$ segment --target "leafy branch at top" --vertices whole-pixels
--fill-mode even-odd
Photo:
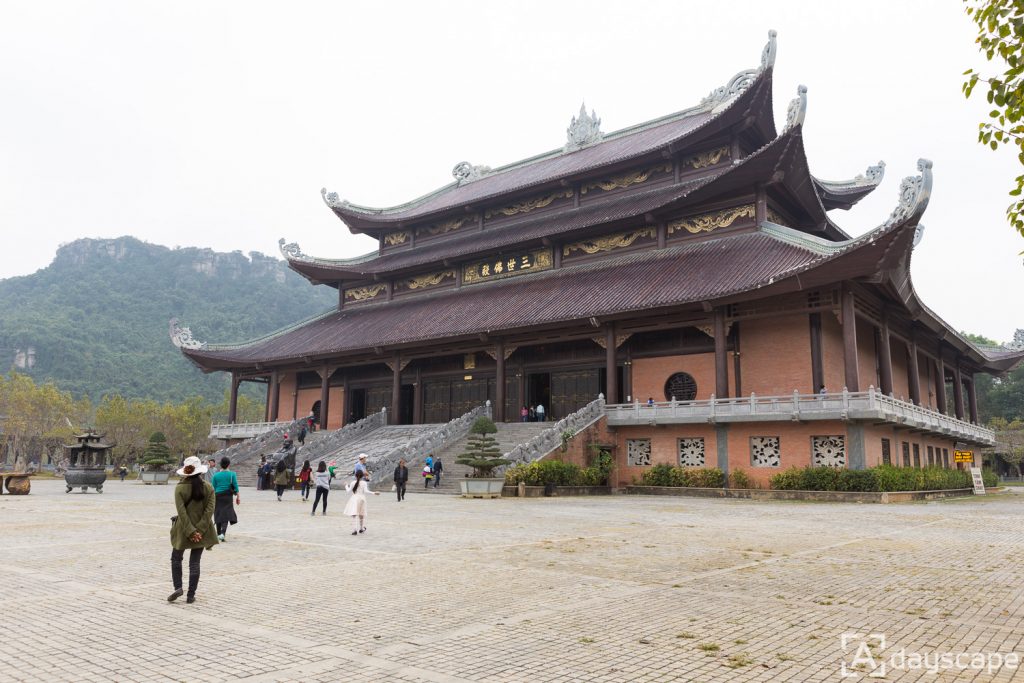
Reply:
[[[1024,165],[1024,75],[1024,5],[1018,0],[965,0],[967,14],[979,28],[975,41],[989,62],[998,58],[1005,66],[1003,73],[996,77],[985,77],[970,68],[964,72],[965,80],[961,88],[968,99],[977,85],[982,84],[987,88],[986,96],[988,103],[994,107],[989,113],[990,120],[979,124],[978,141],[996,151],[1002,145],[1016,145],[1019,164]],[[1017,199],[1007,207],[1007,218],[1013,228],[1024,237],[1024,173],[1015,178],[1015,187],[1008,193]]]

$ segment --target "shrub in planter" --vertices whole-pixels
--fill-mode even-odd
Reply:
[[[983,469],[982,473],[984,484],[986,488],[993,488],[998,486],[998,475],[990,469]]]
[[[724,485],[725,477],[723,472],[716,468],[692,468],[676,467],[666,464],[659,464],[653,466],[642,474],[640,484],[646,486],[683,487],[718,488]]]
[[[859,470],[819,467],[792,468],[771,477],[771,488],[779,490],[845,491],[856,492],[878,492],[940,490],[971,488],[970,472],[937,467],[915,468],[881,465],[869,469]]]
[[[164,434],[160,432],[155,432],[151,436],[147,445],[142,455],[142,460],[144,465],[151,470],[162,471],[171,463],[171,455],[169,449],[166,444],[166,438]]]
[[[501,457],[501,451],[497,442],[492,435],[498,430],[495,424],[489,417],[482,416],[477,418],[470,429],[470,437],[468,443],[468,450],[456,458],[456,462],[474,468],[473,476],[480,478],[489,478],[496,467],[512,462]]]
[[[801,490],[802,476],[800,468],[791,467],[784,471],[771,476],[770,481],[770,488],[777,490]]]
[[[835,490],[841,491],[864,492],[870,492],[877,491],[877,473],[871,469],[864,470],[840,470],[840,475],[837,481],[837,487]]]

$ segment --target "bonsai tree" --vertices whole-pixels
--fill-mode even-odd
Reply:
[[[501,457],[501,452],[497,442],[492,435],[498,431],[494,422],[488,417],[482,416],[477,418],[470,429],[470,436],[468,442],[468,450],[456,458],[456,463],[473,467],[473,476],[480,478],[490,477],[494,468],[512,462]]]
[[[158,470],[163,470],[171,461],[171,457],[169,449],[166,444],[166,438],[162,432],[155,432],[151,436],[147,445],[142,455],[143,464],[150,468]]]

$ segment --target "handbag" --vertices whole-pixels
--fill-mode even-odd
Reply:
[[[170,517],[170,520],[172,524],[172,526],[177,523],[178,517],[177,515],[174,516]]]

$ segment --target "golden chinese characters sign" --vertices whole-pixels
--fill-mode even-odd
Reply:
[[[464,266],[463,273],[463,283],[469,283],[523,273],[550,269],[552,265],[552,258],[550,249],[542,249],[529,252],[502,256]]]

